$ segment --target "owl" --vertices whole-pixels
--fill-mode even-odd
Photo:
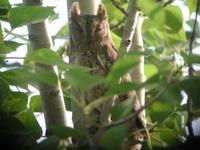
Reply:
[[[112,40],[111,33],[105,8],[100,4],[97,11],[97,15],[81,15],[81,11],[78,3],[73,3],[71,8],[70,29],[70,48],[69,57],[70,63],[76,64],[87,67],[92,68],[91,74],[94,75],[106,76],[111,68],[112,64],[114,63],[117,58],[118,52]],[[99,108],[95,109],[89,116],[85,116],[81,111],[81,109],[72,99],[73,119],[74,126],[79,128],[88,129],[89,134],[98,134],[98,126],[103,124],[109,123],[110,119],[109,112],[116,98],[114,97],[109,100]],[[77,100],[84,98],[85,103],[88,104],[94,100],[98,99],[105,93],[106,89],[105,85],[102,84],[95,87],[90,90],[85,92],[81,95],[79,89],[72,89],[72,93],[73,97]],[[121,79],[127,81],[127,75],[125,79]],[[133,94],[129,92],[128,96]]]
[[[96,15],[81,15],[81,11],[78,3],[73,3],[71,8],[70,29],[70,48],[69,57],[70,63],[76,64],[88,67],[93,69],[90,72],[91,75],[106,76],[108,73],[112,65],[117,57],[117,51],[112,40],[110,29],[107,16],[106,11],[102,4],[99,5]],[[81,112],[80,108],[76,103],[72,101],[72,105],[73,113],[72,117],[73,121],[75,127],[79,128],[88,129],[88,133],[92,135],[98,134],[97,131],[99,127],[104,123],[108,123],[110,120],[109,112],[112,106],[114,98],[109,100],[104,104],[98,108],[96,108],[90,115],[86,116]],[[84,102],[85,100],[86,105],[104,95],[106,89],[105,85],[101,84],[96,86],[88,91],[86,91],[81,95],[79,89],[72,89],[72,94],[75,98],[75,99],[79,100],[84,97]]]
[[[106,75],[117,56],[117,51],[112,40],[110,30],[109,24],[107,20],[106,10],[105,10],[101,4],[100,4],[98,8],[97,15],[80,15],[80,11],[78,3],[72,4],[71,17],[71,52],[73,53],[71,56],[71,60],[73,63],[92,68],[96,68],[94,74],[101,75]]]

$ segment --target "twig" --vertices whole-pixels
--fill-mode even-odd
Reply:
[[[114,6],[118,9],[126,16],[127,16],[127,12],[121,7],[119,5],[115,0],[111,0]]]
[[[166,80],[166,83],[164,87],[162,87],[158,93],[148,101],[147,101],[145,105],[141,106],[138,110],[133,113],[132,113],[125,118],[121,120],[113,122],[113,123],[108,124],[103,127],[106,130],[112,127],[117,126],[121,124],[123,124],[131,120],[133,120],[146,108],[153,104],[156,100],[157,99],[159,98],[161,94],[163,94],[170,84],[171,84],[173,76],[175,69],[174,63],[173,63],[171,72],[169,74]],[[173,62],[175,61],[173,60],[172,60]]]
[[[194,135],[192,124],[192,119],[193,115],[192,112],[192,99],[190,98],[189,97],[187,102],[188,116],[188,120],[187,124],[190,138],[191,137],[195,136]],[[193,48],[193,43],[195,39],[196,27],[198,14],[199,10],[200,0],[197,0],[196,10],[196,14],[193,27],[193,31],[191,37],[189,45],[189,54],[192,54]],[[195,71],[192,64],[188,66],[190,67],[189,68],[188,70],[189,76],[193,76],[194,71]]]
[[[116,24],[110,26],[110,29],[113,30],[114,30],[121,27],[125,22],[126,18],[124,17],[123,19]]]
[[[25,59],[25,57],[0,57],[0,59]]]
[[[195,39],[196,27],[198,14],[199,10],[200,0],[197,0],[196,11],[195,20],[194,21],[193,30],[190,41],[189,46],[189,54],[192,54],[193,47],[193,43]]]
[[[169,84],[170,83],[166,84],[166,86],[164,87],[152,98],[143,106],[140,107],[136,112],[132,113],[125,118],[121,120],[117,121],[114,122],[104,126],[105,131],[106,130],[112,127],[120,125],[125,123],[131,120],[134,120],[139,114],[141,112],[146,108],[148,107],[155,102],[155,101],[167,88]]]

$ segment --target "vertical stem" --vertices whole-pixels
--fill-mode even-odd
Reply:
[[[131,46],[132,42],[132,40],[135,30],[139,13],[136,6],[136,0],[130,0],[128,4],[127,15],[127,16],[124,28],[122,35],[122,38],[119,50],[120,54],[119,55],[120,58],[124,53],[128,52]]]
[[[143,44],[142,31],[141,33],[142,27],[142,26],[144,18],[141,16],[139,16],[138,19],[136,28],[135,33],[133,39],[133,43],[131,47],[131,51],[132,50],[136,52],[144,52]],[[139,57],[139,63],[135,66],[133,70],[135,70],[131,73],[131,77],[133,81],[137,83],[141,83],[145,82],[146,79],[144,71],[144,56],[142,55],[140,56]],[[145,102],[145,89],[143,88],[139,89],[141,90],[136,91],[137,93],[137,95],[140,101],[140,106],[144,106]]]
[[[80,102],[82,98],[83,100],[84,94],[79,91],[79,90],[72,87],[71,91],[72,97],[72,118],[74,125],[75,128],[78,128],[86,132],[91,129],[88,129],[88,126],[89,128],[92,121],[91,117],[91,115],[88,116],[84,114],[84,113],[82,109],[75,101],[79,101]],[[96,15],[97,13],[97,9],[99,5],[100,1],[94,0],[67,0],[68,12],[69,28],[69,32],[71,36],[73,34],[71,28],[71,11],[70,13],[71,7],[73,2],[77,2],[79,3],[81,15]],[[84,138],[80,137],[75,139],[74,141],[79,145],[83,144],[83,142],[85,142],[84,144],[86,144],[85,140],[86,141],[88,141],[89,147],[93,147],[98,145],[94,145],[91,139],[87,137],[88,138],[82,137]],[[70,38],[69,58],[69,62],[72,63],[74,63],[72,59],[71,58],[73,54],[72,49],[73,45]],[[81,53],[80,55],[82,55]]]
[[[187,101],[188,115],[188,122],[187,122],[189,134],[190,137],[193,137],[194,135],[192,124],[192,99],[190,98],[189,97]],[[197,0],[196,9],[196,14],[194,22],[192,35],[190,40],[189,47],[189,54],[192,54],[193,48],[193,43],[195,39],[196,26],[198,14],[199,10],[200,0]],[[193,72],[195,71],[192,64],[190,64],[188,69],[189,75],[189,76],[193,76]]]
[[[50,126],[55,125],[62,125],[66,126],[67,125],[66,114],[65,115],[66,110],[64,101],[63,94],[58,76],[58,70],[56,66],[45,65],[41,64],[36,64],[36,71],[45,71],[49,72],[53,74],[57,77],[57,84],[53,86],[51,86],[41,82],[37,84],[39,84],[39,90],[41,97],[44,111],[45,121],[47,131],[49,130]],[[28,33],[31,46],[33,50],[36,50],[42,48],[47,48],[51,49],[53,47],[51,39],[47,31],[46,23],[44,21],[37,23],[28,25],[27,27],[28,29]],[[41,0],[23,0],[24,4],[27,5],[40,5],[41,7],[42,3]]]
[[[131,46],[130,50],[132,50],[137,53],[138,52],[144,52],[143,44],[142,31],[142,27],[144,19],[143,17],[139,15],[137,19],[137,22],[134,35],[132,40],[133,42]],[[141,83],[145,82],[146,79],[144,71],[144,57],[142,54],[141,56],[137,56],[139,57],[139,61],[137,65],[135,66],[134,67],[132,72],[131,73],[131,79],[136,83]],[[135,102],[135,108],[136,112],[138,110],[145,105],[145,88],[142,88],[136,91],[136,92],[138,99],[139,100]],[[145,110],[142,110],[138,115],[139,118],[142,124],[146,131],[146,119]],[[132,149],[135,150],[141,149],[142,148],[142,144],[140,143],[133,145]],[[142,141],[144,140],[143,137],[139,137],[135,136],[136,140]],[[146,134],[148,134],[147,132]]]

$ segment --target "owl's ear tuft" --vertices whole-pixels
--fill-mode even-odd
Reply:
[[[79,3],[78,2],[74,2],[72,5],[71,11],[71,15],[74,16],[79,16],[80,14],[80,10]]]
[[[102,19],[107,19],[107,14],[105,9],[103,5],[101,4],[100,4],[97,11],[97,16],[98,16]]]

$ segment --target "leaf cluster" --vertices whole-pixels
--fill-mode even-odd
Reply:
[[[108,91],[99,99],[95,100],[86,106],[79,104],[86,114],[106,101],[108,97],[116,95],[122,95],[130,91],[142,88],[146,88],[146,103],[152,105],[145,106],[148,120],[148,129],[150,133],[151,143],[147,139],[142,143],[146,149],[157,147],[161,148],[180,142],[188,136],[186,130],[188,117],[186,103],[185,99],[189,98],[192,99],[195,119],[199,117],[200,99],[199,88],[200,90],[200,76],[199,71],[195,71],[194,76],[185,76],[188,66],[192,64],[198,67],[200,63],[200,57],[197,53],[188,55],[188,42],[191,36],[191,31],[194,20],[190,18],[184,21],[183,13],[180,6],[169,4],[165,5],[161,2],[151,0],[147,1],[138,0],[138,7],[146,18],[142,28],[144,43],[145,53],[128,53],[116,61],[108,75],[106,77],[92,76],[90,74],[91,68],[83,67],[69,64],[63,61],[58,51],[54,51],[44,48],[34,52],[31,49],[26,35],[13,33],[12,30],[31,23],[37,23],[55,15],[52,7],[30,6],[19,5],[11,6],[8,0],[1,0],[0,4],[0,106],[0,150],[4,145],[8,149],[13,149],[17,146],[20,149],[56,149],[61,138],[83,136],[84,132],[77,129],[59,126],[52,127],[52,135],[40,142],[36,142],[42,135],[42,130],[35,116],[35,112],[43,112],[40,94],[35,94],[30,90],[30,86],[38,90],[37,82],[42,82],[50,86],[54,86],[57,82],[57,78],[49,72],[45,72],[42,70],[35,72],[35,68],[33,64],[37,63],[49,65],[57,65],[59,69],[59,74],[62,84],[67,110],[71,111],[71,96],[69,91],[72,86],[80,89],[80,91],[86,91],[100,84],[104,84],[108,86]],[[105,132],[100,142],[101,148],[106,150],[115,149],[120,149],[128,135],[126,123],[112,127]],[[118,83],[119,78],[123,75],[131,71],[138,61],[138,56],[145,56],[145,63],[144,67],[147,80],[141,84],[130,82]],[[131,109],[135,101],[131,99],[127,101],[118,103],[111,111],[112,117],[115,122],[124,119]],[[108,12],[110,25],[114,25],[122,21],[125,16],[109,1],[103,0]],[[23,64],[15,63],[7,64],[8,54],[14,51],[19,47],[26,45],[27,53],[26,58],[18,58],[23,60]],[[112,31],[112,36],[116,45],[119,47],[123,29],[123,23]],[[189,9],[190,14],[194,13],[196,0],[185,0],[183,5]],[[66,28],[67,24],[60,29],[58,33],[54,38],[62,38],[69,34]],[[197,29],[194,47],[195,49],[199,43],[200,31]],[[125,9],[127,8],[127,1],[121,0],[117,0],[118,4]],[[1,26],[2,22],[10,23],[11,31]],[[186,30],[184,26],[186,24],[190,30]],[[19,38],[22,42],[15,40]]]

